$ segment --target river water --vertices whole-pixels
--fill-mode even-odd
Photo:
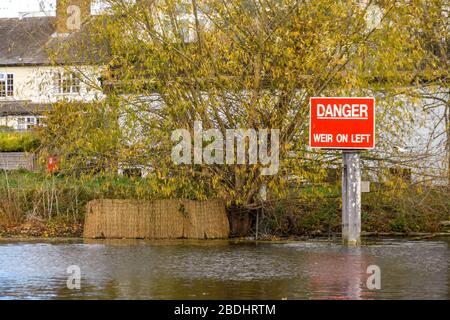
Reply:
[[[348,248],[341,246],[339,242],[319,241],[262,243],[225,241],[141,241],[118,240],[46,242],[0,242],[0,299],[450,299],[450,238],[437,240],[413,240],[397,239],[367,240],[360,248]],[[68,290],[67,285],[67,267],[77,265],[81,273],[80,289]],[[368,289],[368,266],[379,266],[381,289]]]

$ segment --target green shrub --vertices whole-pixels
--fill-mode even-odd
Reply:
[[[0,132],[0,152],[28,152],[33,151],[39,147],[39,141],[33,132]]]
[[[450,200],[446,187],[409,185],[401,189],[373,188],[371,192],[362,194],[362,210],[361,214],[362,230],[368,232],[402,232],[406,233],[413,232],[439,232],[442,228],[440,222],[450,220]],[[279,236],[288,235],[319,234],[324,235],[341,232],[341,202],[340,191],[322,189],[323,194],[298,190],[296,198],[283,199],[264,209],[264,214],[259,223],[259,232]]]

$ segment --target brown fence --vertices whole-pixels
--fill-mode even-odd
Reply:
[[[31,171],[35,170],[36,166],[36,159],[35,155],[31,153],[19,152],[0,152],[0,170],[9,170],[26,169]]]
[[[181,238],[192,239],[203,239],[228,238],[230,231],[229,223],[224,203],[220,200],[197,201],[183,200],[158,200],[152,201],[130,200],[116,200],[105,199],[101,200],[93,200],[87,204],[84,232],[84,238],[117,238],[148,239],[177,239]]]

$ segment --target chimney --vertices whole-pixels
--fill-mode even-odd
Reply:
[[[91,13],[90,6],[91,8],[91,0],[57,0],[56,17],[56,33],[60,35],[63,34],[68,34],[80,30],[81,26],[86,19],[88,19]]]

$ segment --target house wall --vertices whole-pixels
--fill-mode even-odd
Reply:
[[[21,100],[30,100],[35,103],[53,103],[63,99],[67,99],[73,101],[84,101],[88,102],[97,99],[102,99],[104,94],[99,90],[100,84],[98,78],[101,73],[101,67],[87,66],[58,67],[42,66],[24,66],[4,67],[0,66],[0,73],[12,73],[14,76],[14,97],[0,98],[0,101]],[[58,93],[57,81],[55,79],[55,74],[59,71],[74,71],[80,75],[80,93]]]
[[[0,117],[0,127],[8,127],[12,128],[16,130],[27,130],[37,125],[39,125],[40,119],[44,117],[43,116],[35,115],[13,115],[9,116],[6,116]]]
[[[27,100],[33,103],[53,103],[63,100],[88,102],[105,98],[100,89],[100,83],[99,79],[102,67],[92,66],[69,66],[62,67],[40,66],[24,66],[4,67],[0,66],[0,73],[10,73],[14,75],[14,95],[11,97],[0,97],[0,102],[5,101]],[[0,117],[0,126],[6,126],[18,130],[24,130],[28,129],[37,123],[39,116],[29,114],[22,116],[11,115]],[[80,92],[76,93],[60,93],[58,83],[55,76],[58,72],[74,72],[80,75]]]

